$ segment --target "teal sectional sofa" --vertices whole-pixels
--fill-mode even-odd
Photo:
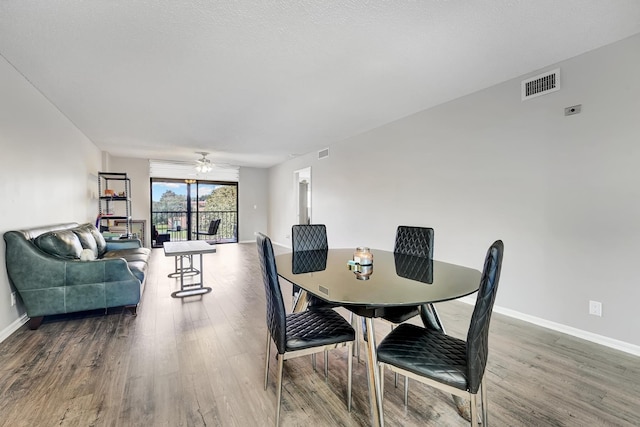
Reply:
[[[115,240],[106,241],[93,224],[64,223],[22,230],[9,231],[4,234],[6,246],[6,267],[10,281],[19,294],[25,306],[31,329],[37,329],[45,316],[104,308],[125,306],[135,315],[145,281],[151,250],[142,247],[139,239]],[[88,253],[93,260],[83,261]]]

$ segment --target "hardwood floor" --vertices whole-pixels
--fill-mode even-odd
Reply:
[[[273,358],[267,391],[263,391],[264,347],[266,338],[264,293],[254,244],[219,244],[217,254],[205,255],[205,283],[214,289],[210,294],[181,300],[169,297],[178,287],[177,280],[166,277],[173,270],[173,259],[154,249],[149,276],[137,318],[123,309],[104,313],[86,313],[63,320],[47,318],[37,331],[28,330],[26,325],[0,344],[0,426],[270,426],[274,424],[276,364]],[[501,426],[582,426],[587,425],[640,426],[640,361],[637,357],[495,314],[491,326],[487,380],[490,424]],[[351,413],[346,411],[346,349],[330,352],[328,382],[324,380],[322,358],[318,358],[318,372],[313,371],[309,357],[293,359],[285,363],[281,426],[369,426],[365,361],[354,363],[353,405]],[[386,426],[438,425],[464,426],[469,424],[458,416],[450,395],[412,381],[407,409],[403,406],[402,387],[394,388],[392,374],[387,371],[384,406]],[[472,307],[459,301],[437,305],[449,334],[465,337]],[[380,340],[389,330],[388,324],[380,322],[375,330]],[[290,298],[290,285],[282,280],[283,296]]]

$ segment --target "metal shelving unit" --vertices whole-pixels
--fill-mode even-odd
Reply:
[[[99,210],[99,228],[101,233],[109,229],[110,221],[125,225],[125,233],[127,237],[131,234],[131,183],[126,173],[106,172],[98,172]]]

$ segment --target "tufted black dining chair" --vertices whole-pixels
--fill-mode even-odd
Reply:
[[[434,238],[434,229],[429,227],[405,226],[397,226],[394,248],[394,255],[399,256],[406,256],[410,259],[424,260],[428,262],[433,260]],[[400,324],[420,314],[423,324],[428,328],[445,331],[441,323],[434,305],[429,303],[418,306],[405,306],[391,307],[387,308],[381,318],[392,324],[391,325],[392,330],[396,324]],[[408,379],[405,377],[404,388],[404,398],[406,406],[408,395]],[[394,376],[394,383],[397,388],[398,376],[396,372]]]
[[[300,225],[292,225],[292,251],[328,250],[328,241],[326,227],[324,224],[302,224]]]
[[[292,225],[292,250],[294,253],[299,252],[328,250],[328,242],[326,228],[324,224],[307,224],[302,225]],[[309,296],[307,301],[310,308],[325,307],[328,303],[314,296]],[[294,306],[300,291],[299,286],[293,285],[292,291],[294,303]]]
[[[456,395],[470,400],[471,425],[476,427],[478,422],[477,405],[477,393],[481,396],[482,422],[484,427],[488,425],[486,384],[483,379],[488,356],[488,337],[490,321],[499,281],[503,255],[503,241],[497,240],[487,251],[476,302],[465,341],[447,335],[442,331],[417,326],[405,323],[396,328],[382,340],[377,349],[378,361],[382,371],[386,366],[393,371]]]
[[[396,234],[394,249],[394,254],[405,255],[432,260],[433,258],[434,236],[434,228],[409,226],[398,226]],[[421,310],[416,306],[402,306],[387,308],[381,318],[393,324],[399,324],[408,320],[421,313]],[[442,328],[432,303],[423,305],[425,313],[422,317],[426,327]]]
[[[352,345],[355,338],[355,331],[342,316],[332,309],[307,310],[290,314],[286,314],[277,272],[271,240],[266,236],[260,233],[257,237],[257,247],[266,296],[266,314],[267,332],[264,388],[267,389],[270,357],[271,340],[275,343],[278,354],[277,408],[275,425],[279,425],[282,390],[282,384],[284,361],[292,358],[316,353],[346,345],[348,349],[347,407],[350,412],[351,406],[352,360]]]
[[[328,241],[326,227],[324,224],[302,224],[292,226],[292,249],[295,259],[305,258],[308,260],[318,258],[313,256],[321,251],[328,251]],[[307,295],[306,305],[308,309],[313,310],[320,308],[334,308],[339,306],[328,302],[312,295]],[[292,287],[293,306],[295,307],[300,294],[300,288],[294,284]],[[324,366],[325,376],[328,376],[328,352],[324,353]],[[312,360],[313,368],[316,369],[316,359],[314,354]],[[318,267],[322,264],[316,264],[313,267]],[[308,262],[306,267],[312,267]],[[326,257],[325,259],[325,269],[326,267]],[[356,347],[359,351],[359,347]]]

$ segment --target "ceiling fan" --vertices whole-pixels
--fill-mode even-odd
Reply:
[[[210,153],[206,152],[198,152],[196,153],[202,155],[202,158],[197,160],[195,168],[198,173],[206,173],[210,172],[213,168],[213,165],[210,160],[205,157]]]

